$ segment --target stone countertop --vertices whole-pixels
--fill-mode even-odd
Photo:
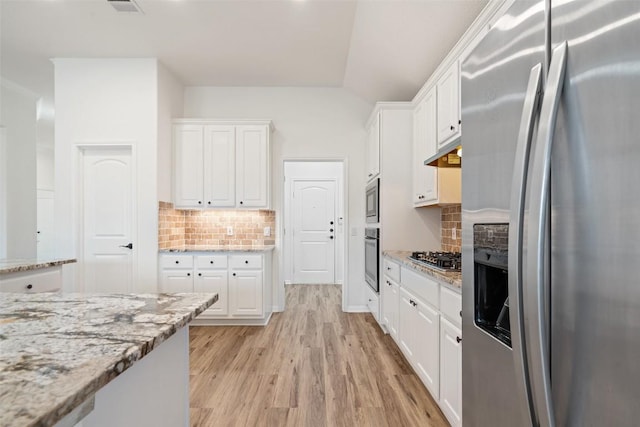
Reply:
[[[92,396],[100,389],[154,349],[219,299],[217,294],[76,294],[48,293],[26,294],[6,293],[0,295],[0,424],[5,427],[53,425]]]
[[[0,275],[3,274],[28,271],[52,267],[70,263],[75,263],[77,260],[73,258],[53,258],[49,259],[44,258],[40,259],[0,259]]]
[[[448,285],[459,293],[461,291],[462,283],[462,276],[461,272],[446,272],[440,271],[425,265],[414,262],[408,257],[411,255],[411,251],[384,251],[383,255],[408,267],[432,277]]]
[[[184,248],[174,249],[160,249],[158,253],[175,253],[198,252],[267,252],[275,249],[275,245],[253,246],[229,246],[231,245],[223,246],[217,246],[196,245],[192,246],[185,246]]]

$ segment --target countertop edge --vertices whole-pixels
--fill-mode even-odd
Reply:
[[[177,254],[200,253],[224,253],[247,252],[269,252],[275,250],[276,246],[274,245],[266,245],[268,246],[250,247],[206,247],[198,248],[196,247],[184,249],[159,249],[158,252],[160,254]]]
[[[33,425],[53,425],[62,419],[85,401],[93,396],[101,389],[126,371],[137,362],[143,358],[173,335],[179,330],[186,326],[196,317],[219,300],[217,292],[196,308],[191,310],[176,322],[161,329],[155,337],[142,343],[130,347],[114,365],[100,372],[85,384],[82,388],[46,413],[34,420]]]
[[[462,289],[462,278],[458,279],[446,276],[447,273],[442,273],[438,271],[431,269],[427,266],[419,265],[407,258],[406,254],[411,253],[408,251],[395,251],[391,250],[389,251],[383,251],[382,255],[407,267],[419,273],[427,275],[433,278],[443,285],[457,293],[461,293]]]
[[[16,260],[16,263],[21,263],[19,264],[7,267],[0,267],[0,275],[4,274],[8,274],[20,272],[30,271],[53,267],[77,262],[77,258],[62,258],[60,259],[55,259],[39,261],[37,260],[31,261],[27,260],[21,261],[23,260]],[[6,260],[3,262],[9,262],[12,260]],[[0,265],[1,265],[3,261],[0,261]]]

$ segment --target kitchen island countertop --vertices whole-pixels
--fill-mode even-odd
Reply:
[[[217,294],[75,294],[49,293],[27,294],[7,293],[0,295],[0,404],[0,426],[12,426],[53,425],[93,396],[99,390],[152,351],[219,299]]]
[[[412,269],[432,277],[444,283],[457,292],[461,292],[462,282],[462,276],[461,272],[452,272],[440,271],[425,265],[414,262],[409,257],[412,252],[410,251],[384,251],[383,255]]]

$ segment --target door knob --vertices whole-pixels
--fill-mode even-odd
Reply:
[[[131,249],[133,248],[133,244],[131,243],[130,243],[126,245],[119,245],[119,247]]]
[[[456,340],[459,344],[462,340],[462,338],[457,336],[456,339]]]

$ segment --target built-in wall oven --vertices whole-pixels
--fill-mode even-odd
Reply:
[[[379,216],[379,190],[380,182],[379,178],[375,178],[366,188],[366,223],[378,223],[380,219]]]
[[[379,250],[379,228],[365,228],[365,279],[368,285],[377,293],[379,292],[379,261],[380,257]]]

